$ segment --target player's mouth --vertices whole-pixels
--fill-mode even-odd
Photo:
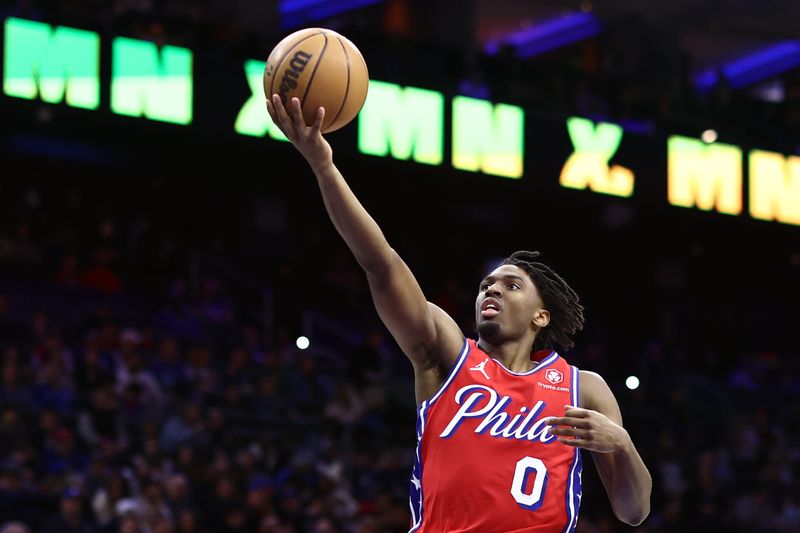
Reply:
[[[499,302],[492,298],[487,298],[482,304],[480,310],[481,317],[486,318],[490,318],[496,316],[501,311],[501,307]]]

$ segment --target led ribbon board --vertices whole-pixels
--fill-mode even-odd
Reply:
[[[561,167],[550,176],[564,188],[620,197],[637,197],[637,175],[666,176],[666,201],[668,205],[800,226],[800,158],[757,149],[746,151],[738,146],[673,135],[661,146],[647,138],[647,150],[666,152],[666,169],[647,167],[647,160],[659,160],[656,153],[645,159],[625,160],[636,156],[637,149],[626,150],[626,140],[641,148],[644,137],[626,132],[618,124],[571,117],[554,133],[552,122],[527,123],[525,111],[517,106],[457,95],[449,97],[440,91],[371,80],[367,99],[353,127],[357,127],[357,149],[361,154],[518,180],[540,180],[544,169],[554,162]],[[102,76],[101,38],[96,32],[10,17],[4,21],[3,58],[3,94],[12,99],[34,100],[92,111],[105,110],[114,114],[194,127],[195,75],[192,50],[119,36],[110,42],[110,71]],[[230,112],[228,123],[219,125],[219,129],[231,128],[240,136],[287,140],[266,113],[262,83],[264,60],[250,59],[242,62],[241,79],[230,81],[231,90],[196,107],[200,110],[217,103]],[[108,80],[108,103],[103,102],[102,80]],[[250,92],[244,96],[236,92],[242,85]],[[542,129],[556,135],[541,134]]]

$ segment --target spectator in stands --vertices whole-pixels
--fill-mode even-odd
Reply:
[[[167,391],[182,394],[186,393],[185,387],[187,379],[185,365],[182,359],[180,342],[174,337],[167,337],[161,341],[156,358],[150,365],[149,369],[160,385]]]
[[[142,401],[157,409],[163,401],[163,394],[158,382],[151,372],[145,367],[144,358],[138,346],[141,341],[141,336],[138,331],[132,328],[128,328],[121,333],[121,347],[117,357],[116,374],[116,390],[119,394],[133,384],[139,385],[143,394]]]
[[[80,283],[82,287],[109,294],[113,293],[117,293],[122,290],[123,286],[121,278],[112,267],[112,252],[105,248],[98,248],[94,253],[92,264],[80,274]]]
[[[76,360],[75,381],[76,389],[84,399],[91,394],[93,390],[114,383],[114,374],[113,370],[114,364],[113,358],[110,354],[101,352],[98,348],[99,344],[94,336],[87,336],[84,345],[84,349],[82,355]]]
[[[63,493],[60,500],[59,514],[46,522],[42,530],[43,533],[91,533],[94,529],[83,516],[83,497],[79,488],[75,487],[68,487]]]
[[[62,359],[56,356],[48,359],[40,369],[36,378],[37,381],[32,390],[35,402],[41,409],[51,409],[66,415],[71,413],[76,406],[77,398],[73,386]]]
[[[194,506],[193,497],[188,477],[184,474],[180,473],[173,473],[168,476],[164,482],[166,490],[166,502],[171,512],[174,517],[179,517],[181,512],[185,510],[191,510]]]
[[[326,404],[324,412],[326,417],[334,420],[343,426],[350,427],[360,420],[365,411],[365,405],[362,397],[353,384],[348,381],[342,381],[336,385],[336,388],[330,401]]]
[[[166,452],[171,453],[175,451],[181,444],[192,442],[193,439],[200,435],[204,428],[200,408],[196,403],[185,401],[180,404],[177,412],[169,418],[164,425],[160,439],[160,445]]]
[[[9,405],[18,406],[27,410],[33,406],[33,396],[31,387],[27,384],[23,382],[23,376],[19,365],[15,359],[16,355],[11,354],[19,354],[17,349],[10,347],[5,350],[4,357],[4,363],[2,369],[2,383],[0,383],[0,405]]]
[[[173,280],[164,303],[153,319],[154,328],[164,336],[173,336],[182,342],[198,342],[202,334],[202,322],[192,310],[188,300],[188,284],[185,278],[179,277]]]
[[[4,458],[20,464],[25,464],[33,457],[32,450],[32,444],[27,432],[20,421],[20,410],[14,404],[4,403],[0,415],[0,458]]]
[[[149,480],[145,482],[142,494],[137,500],[136,513],[138,520],[145,530],[154,530],[158,527],[164,527],[160,524],[165,521],[170,525],[173,519],[172,513],[164,500],[161,484],[155,480]]]
[[[234,317],[233,307],[228,298],[223,294],[219,280],[213,277],[208,277],[203,280],[199,300],[195,306],[196,314],[203,320],[209,323],[217,325],[231,323]]]

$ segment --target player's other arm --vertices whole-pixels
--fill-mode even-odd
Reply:
[[[463,344],[463,334],[455,322],[439,308],[428,303],[418,283],[409,268],[387,241],[378,225],[360,203],[333,162],[331,148],[320,132],[324,111],[319,109],[315,124],[308,128],[303,121],[298,99],[293,99],[286,110],[275,95],[268,106],[270,115],[305,158],[316,176],[329,217],[362,268],[366,273],[375,305],[379,315],[415,368],[417,375],[437,372],[441,363],[451,367]]]
[[[640,525],[649,514],[652,479],[623,424],[619,406],[611,390],[601,376],[593,372],[580,371],[580,400],[582,408],[567,406],[564,417],[551,419],[548,423],[554,426],[551,431],[558,436],[561,443],[590,450],[616,516],[622,521],[630,525]]]

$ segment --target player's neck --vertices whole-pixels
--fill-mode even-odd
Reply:
[[[498,344],[494,344],[480,337],[477,344],[479,348],[504,365],[507,369],[517,373],[523,373],[528,371],[535,367],[537,363],[531,360],[532,341],[529,339],[522,339],[506,341]]]

